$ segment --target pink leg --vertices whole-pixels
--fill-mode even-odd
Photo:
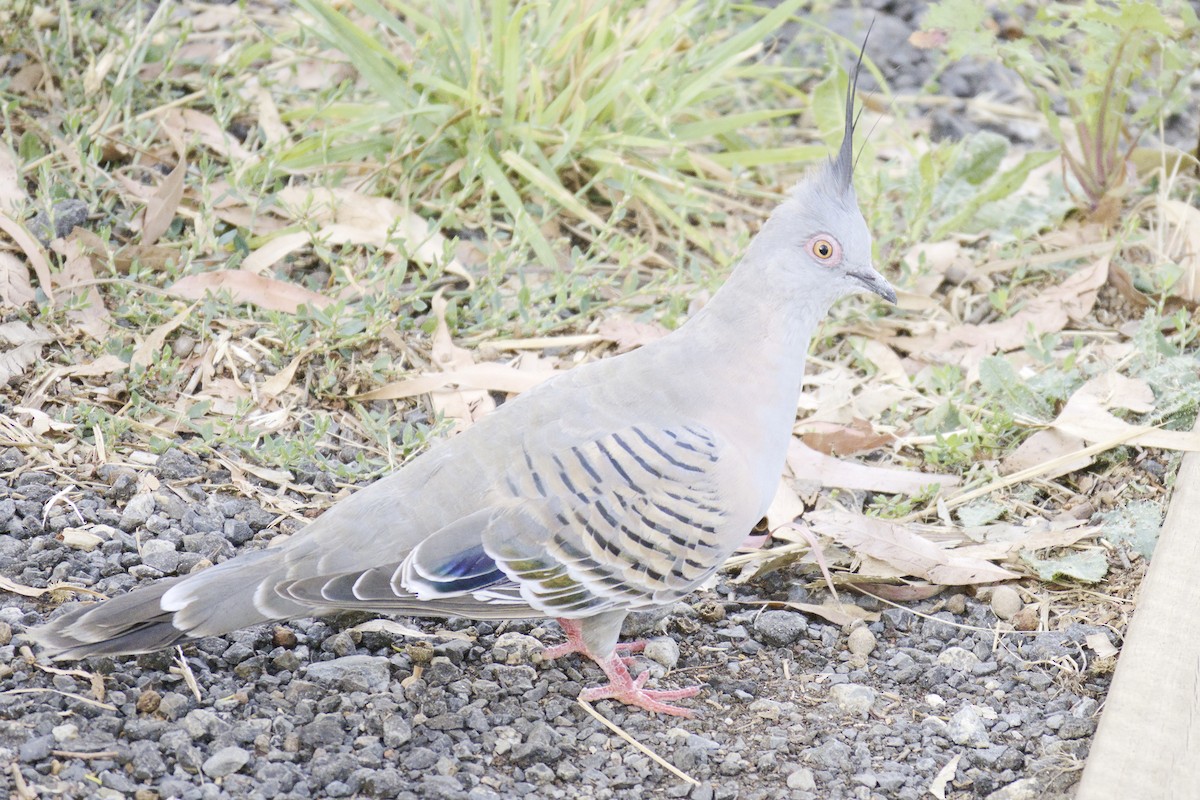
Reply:
[[[542,654],[544,660],[552,660],[576,653],[591,657],[582,638],[582,628],[578,621],[569,619],[557,619],[568,640],[564,643],[545,648]],[[628,655],[643,651],[645,647],[645,642],[640,640],[616,644],[616,651],[629,662]]]
[[[581,626],[576,620],[558,619],[559,623],[567,637],[566,643],[547,648],[543,651],[542,658],[548,660],[575,653],[587,656],[596,662],[604,671],[610,682],[606,685],[584,689],[579,695],[580,699],[589,702],[601,699],[612,699],[653,712],[693,718],[695,712],[663,702],[695,696],[702,687],[696,686],[673,690],[647,690],[644,686],[649,676],[649,672],[643,672],[636,678],[631,677],[628,667],[633,661],[627,654],[639,652],[645,648],[645,641],[638,641],[616,645],[615,651],[606,658],[599,658],[589,652],[583,640]]]

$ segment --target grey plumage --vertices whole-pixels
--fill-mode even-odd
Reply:
[[[657,711],[684,713],[663,702],[695,691],[653,692],[631,678],[616,650],[621,622],[630,610],[673,602],[693,590],[720,566],[765,513],[784,464],[810,339],[830,305],[842,295],[865,290],[896,300],[890,285],[871,267],[870,238],[851,187],[854,88],[847,99],[845,136],[837,157],[811,175],[776,209],[728,280],[703,309],[675,333],[631,353],[580,366],[511,401],[463,433],[340,503],[279,547],[246,554],[195,574],[156,583],[103,603],[79,606],[30,633],[55,658],[143,652],[267,621],[359,608],[403,615],[458,615],[482,619],[556,617],[570,638],[554,652],[584,652],[598,661],[613,683],[584,693],[589,698],[610,696]]]

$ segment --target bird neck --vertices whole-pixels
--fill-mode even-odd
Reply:
[[[789,383],[797,393],[807,349],[816,328],[830,306],[821,287],[779,287],[769,276],[779,273],[757,259],[752,249],[711,299],[683,328],[689,331],[681,337],[709,351],[709,355],[725,361],[734,360],[742,373],[754,373],[763,377],[770,373],[795,377]]]

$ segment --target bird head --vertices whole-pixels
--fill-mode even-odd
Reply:
[[[772,214],[755,244],[773,256],[769,259],[781,287],[792,287],[808,299],[826,306],[841,296],[866,291],[872,292],[893,303],[897,302],[895,290],[872,265],[870,232],[859,208],[853,185],[855,113],[854,101],[862,56],[861,52],[852,75],[846,101],[844,135],[837,155],[813,171],[793,189],[789,196]]]

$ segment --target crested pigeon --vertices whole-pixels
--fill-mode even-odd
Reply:
[[[80,605],[29,634],[57,659],[147,652],[265,622],[355,609],[405,615],[499,619],[552,617],[558,619],[568,641],[545,651],[546,659],[579,652],[597,662],[610,682],[581,692],[583,700],[610,698],[656,712],[689,716],[691,712],[668,702],[695,695],[700,686],[669,690],[645,689],[648,672],[633,678],[627,666],[639,643],[617,645],[622,622],[631,611],[675,602],[706,582],[739,545],[768,509],[786,459],[810,339],[834,300],[866,290],[895,303],[895,291],[871,263],[871,240],[852,187],[854,103],[861,54],[847,96],[843,139],[837,155],[804,179],[769,217],[726,282],[697,314],[670,335],[626,354],[576,367],[505,404],[475,425],[334,506],[283,544],[241,555],[187,576],[165,579],[101,603]]]

